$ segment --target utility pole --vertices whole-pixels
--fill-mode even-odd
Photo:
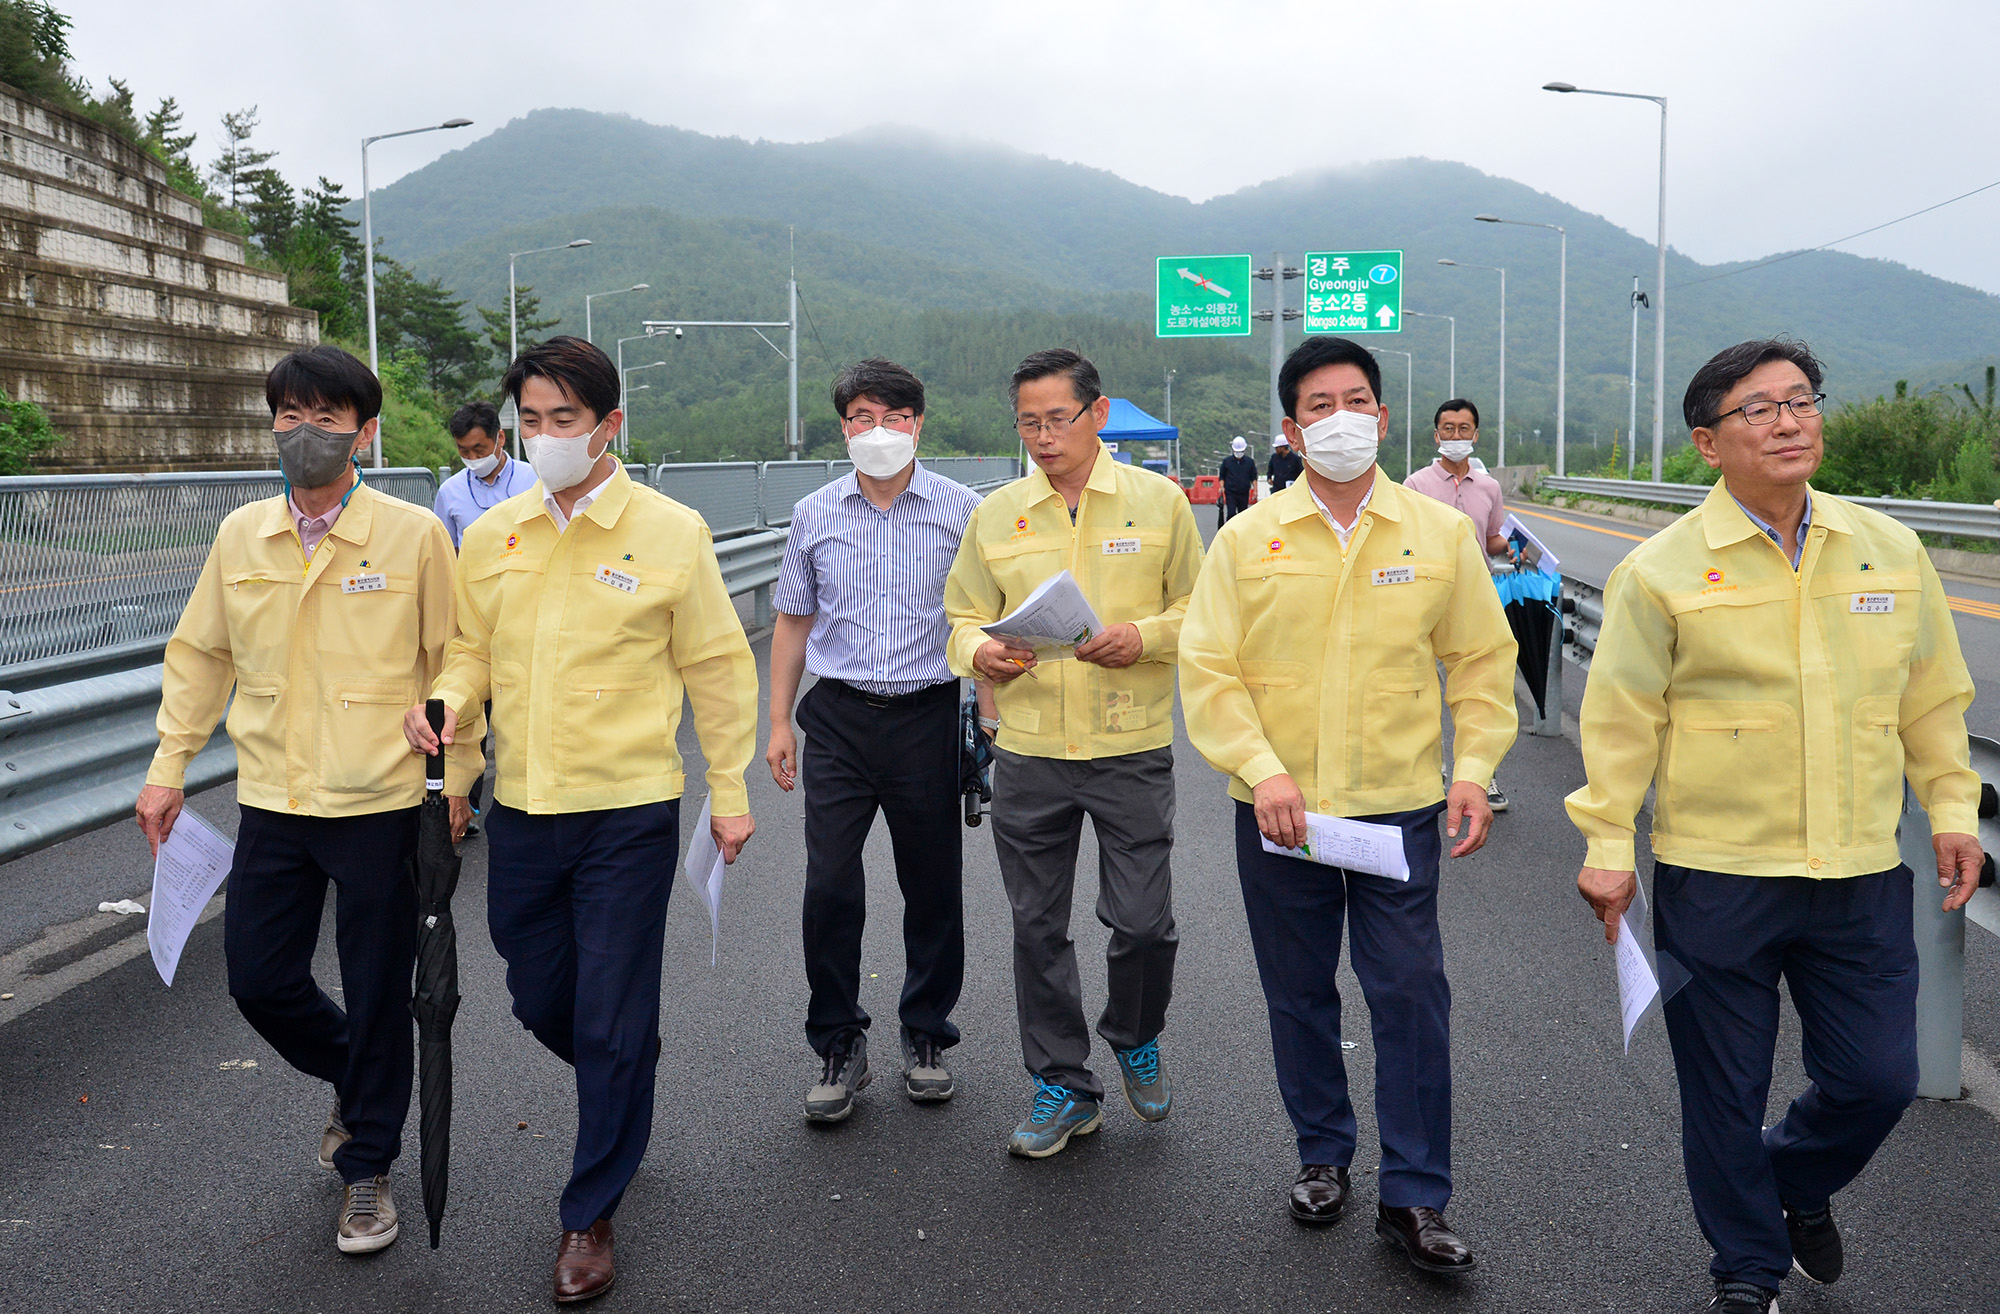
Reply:
[[[1252,318],[1271,321],[1269,406],[1270,412],[1270,433],[1275,434],[1282,432],[1283,411],[1278,382],[1285,356],[1283,322],[1301,319],[1304,312],[1285,309],[1283,286],[1285,280],[1302,277],[1303,269],[1285,265],[1282,252],[1274,252],[1272,265],[1254,272],[1253,277],[1271,282],[1273,290],[1271,310],[1253,313]]]
[[[799,427],[798,379],[798,299],[796,273],[796,241],[795,228],[789,229],[791,249],[788,289],[788,423],[787,439],[789,449],[788,460],[796,461],[801,458],[802,440]]]
[[[1649,304],[1646,294],[1639,290],[1639,276],[1635,274],[1630,295],[1631,309],[1631,337],[1630,398],[1628,420],[1628,431],[1630,446],[1630,454],[1627,473],[1629,477],[1636,466],[1637,452],[1636,441],[1638,338],[1638,323],[1639,309]]]
[[[1164,385],[1164,423],[1172,428],[1172,388],[1177,371],[1169,369],[1165,372]],[[1180,476],[1180,443],[1177,433],[1172,442],[1172,452],[1171,465],[1176,481]]]

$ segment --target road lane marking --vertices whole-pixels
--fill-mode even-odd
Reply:
[[[1525,515],[1636,542],[1646,542],[1648,537],[1605,528],[1597,525],[1518,507],[1509,508],[1516,514]]]

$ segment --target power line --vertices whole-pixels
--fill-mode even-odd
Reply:
[[[802,290],[798,293],[801,308],[805,315],[810,330],[822,353],[823,357],[830,366],[834,362],[811,316],[810,309]]]
[[[1795,251],[1737,269],[1699,279],[1670,285],[1675,290],[1733,276],[1840,245],[1971,197],[2000,186],[2000,179],[1983,186],[1900,217],[1819,246]]]

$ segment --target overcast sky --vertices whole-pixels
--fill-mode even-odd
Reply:
[[[1651,240],[1654,231],[1659,114],[1651,103],[1543,93],[1546,80],[1669,97],[1668,230],[1671,245],[1702,261],[1741,260],[1830,240],[2000,179],[1990,61],[2000,41],[2000,5],[1990,0],[1677,0],[1673,5],[1574,0],[1400,0],[1368,6],[1324,0],[1007,0],[731,0],[406,0],[297,5],[260,0],[70,0],[76,69],[101,89],[109,75],[128,79],[144,104],[172,93],[203,135],[196,156],[211,159],[222,111],[257,104],[263,142],[294,182],[323,173],[359,192],[359,138],[463,115],[476,126],[379,145],[370,154],[377,186],[536,107],[583,107],[719,135],[807,142],[881,123],[904,124],[1089,164],[1163,191],[1198,199],[1297,171],[1415,155],[1463,162],[1561,197]],[[1840,248],[2000,292],[2000,188]],[[616,199],[616,179],[579,179],[579,199]]]

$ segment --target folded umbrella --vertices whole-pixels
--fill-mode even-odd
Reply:
[[[448,804],[444,796],[444,759],[441,751],[427,759],[426,793],[420,808],[418,844],[412,872],[418,902],[419,934],[412,1010],[418,1025],[420,1088],[421,1183],[432,1249],[438,1248],[449,1179],[449,1147],[452,1100],[451,1029],[460,1001],[455,927],[450,906],[462,865],[453,842]],[[442,730],[444,702],[433,699],[426,704],[427,718],[435,734]]]
[[[992,802],[991,770],[992,758],[990,743],[980,727],[976,694],[968,694],[962,703],[960,722],[960,786],[964,804],[964,819],[969,828],[980,826],[984,808]]]
[[[1552,647],[1558,642],[1561,629],[1560,597],[1561,577],[1538,570],[1518,570],[1493,576],[1505,614],[1517,642],[1517,666],[1525,680],[1540,716],[1547,717],[1549,660]]]

